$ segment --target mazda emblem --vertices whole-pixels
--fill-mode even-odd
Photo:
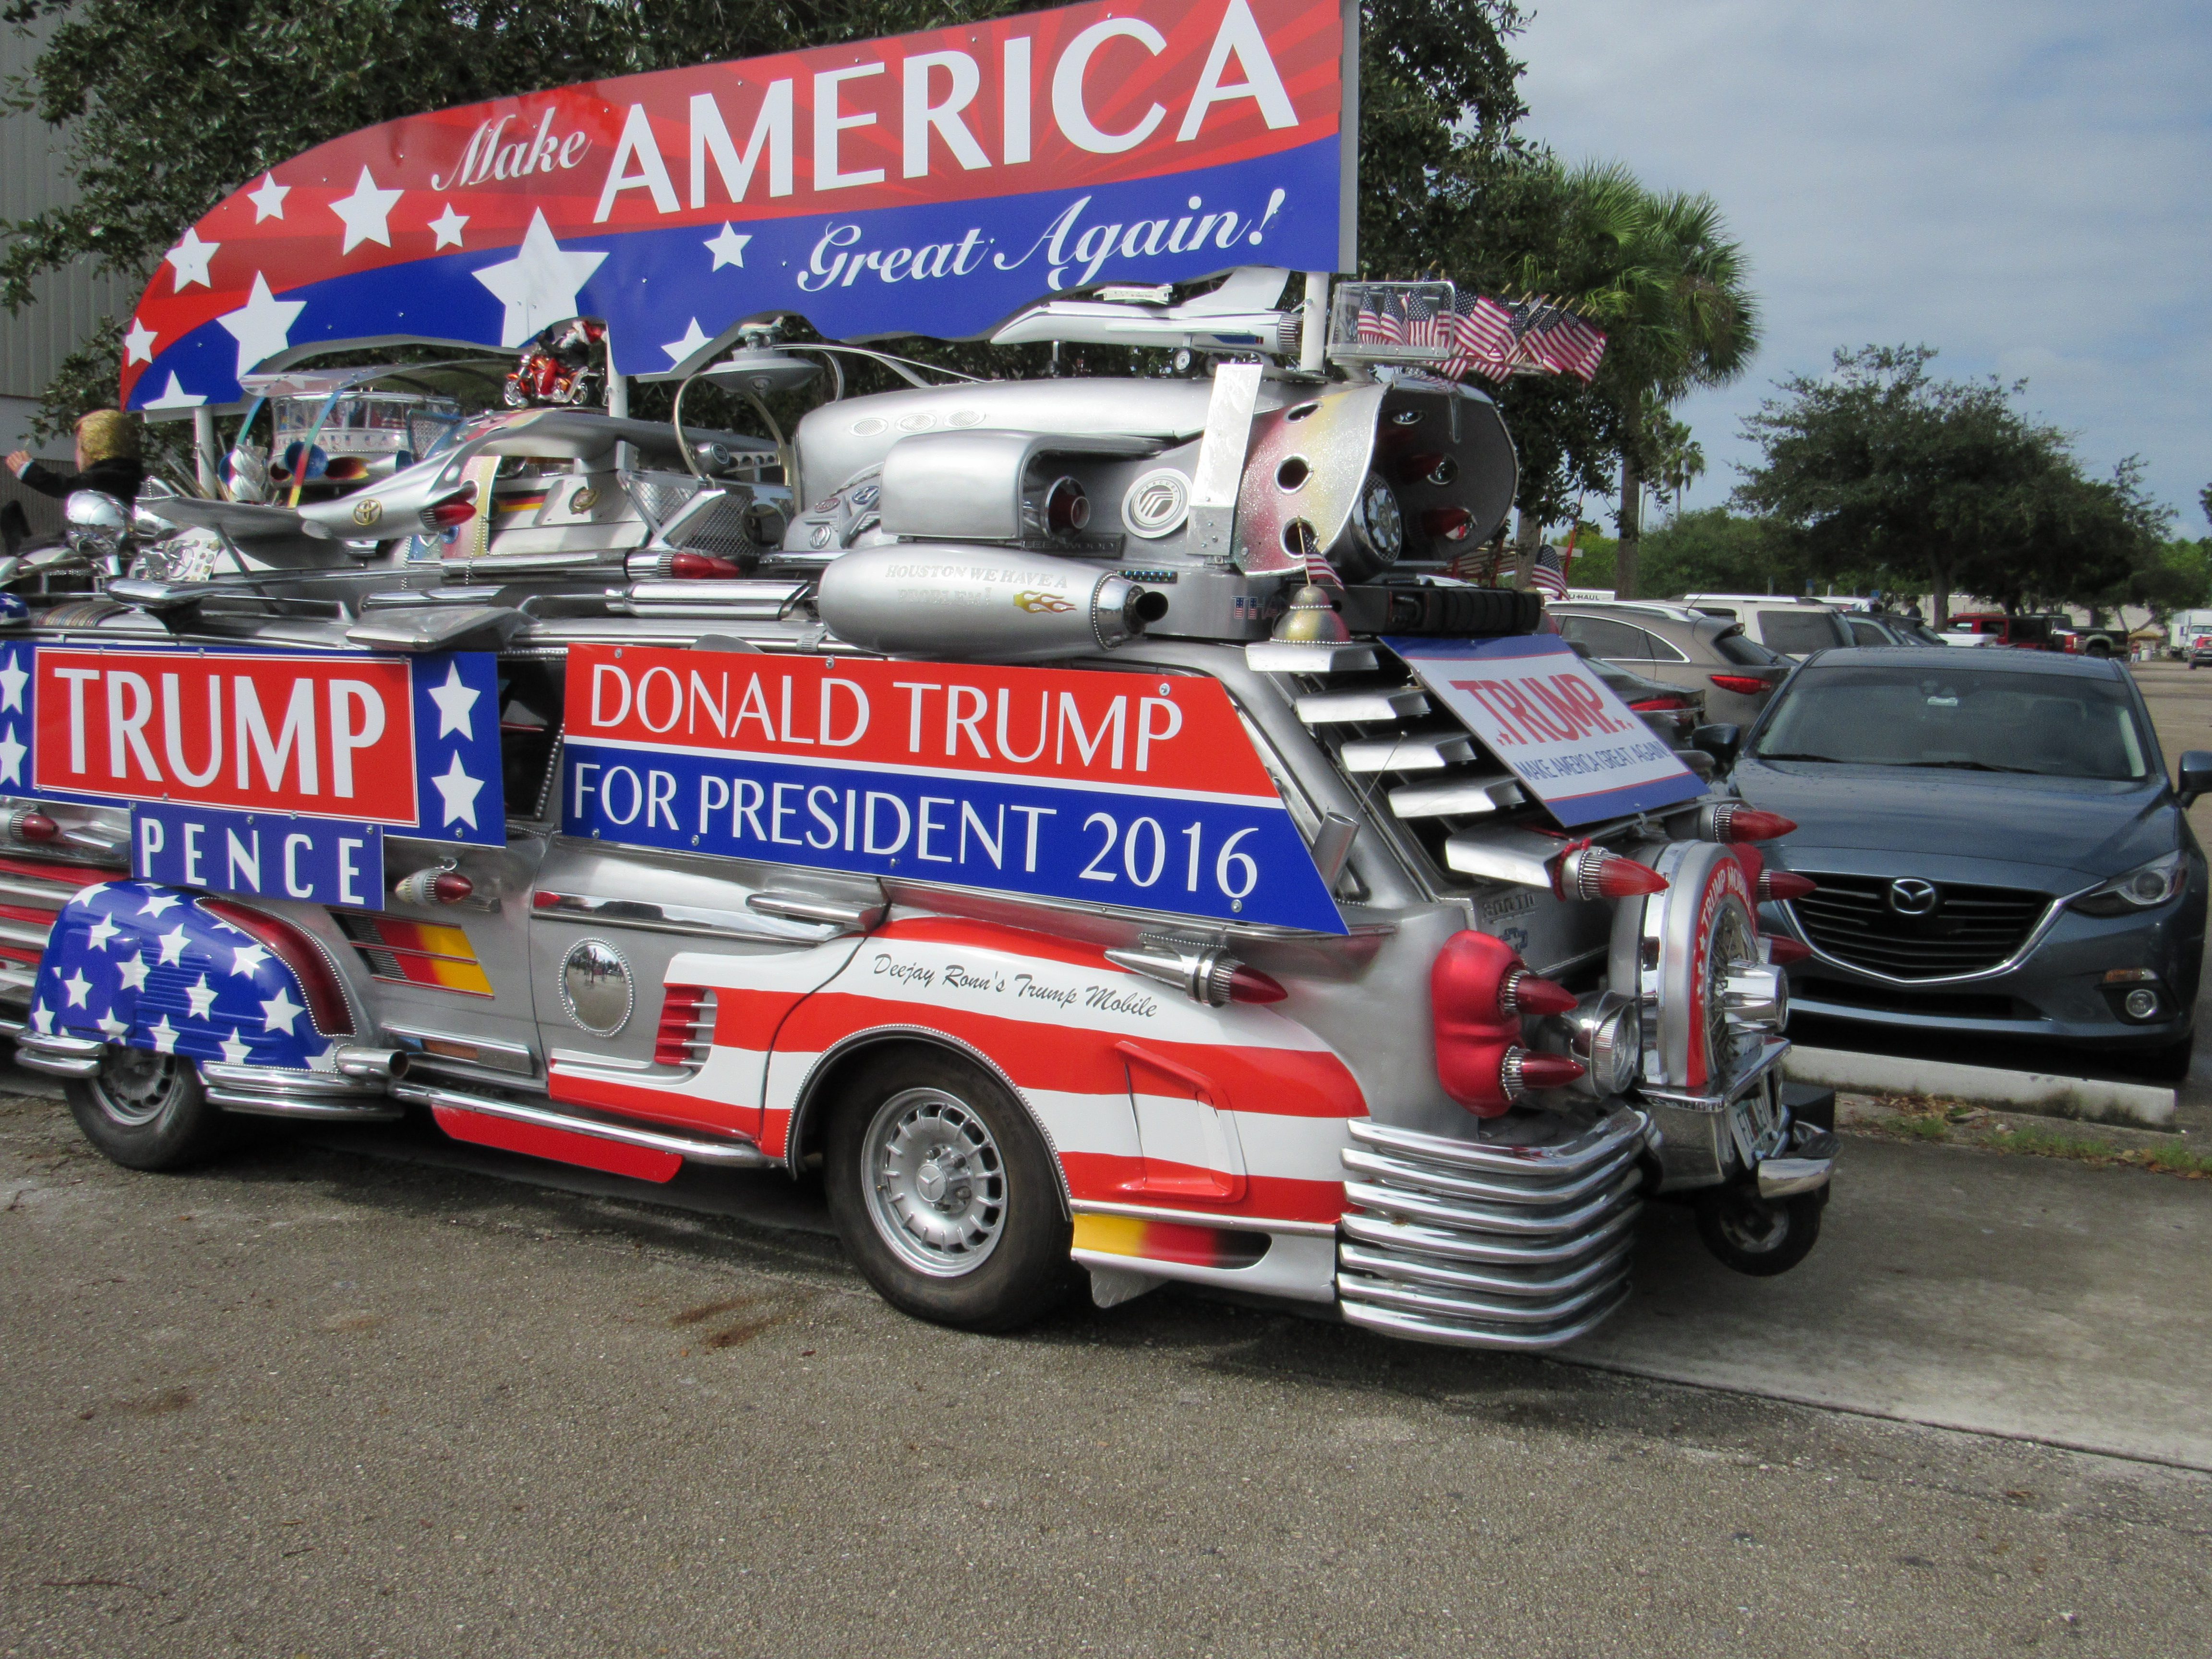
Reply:
[[[1887,902],[1892,909],[1899,915],[1916,917],[1929,915],[1936,909],[1939,900],[1939,891],[1934,884],[1923,879],[1908,878],[1893,880],[1888,889]]]

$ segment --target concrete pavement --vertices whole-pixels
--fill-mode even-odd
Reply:
[[[868,1294],[819,1235],[687,1211],[328,1150],[280,1132],[204,1173],[138,1176],[91,1155],[52,1099],[0,1099],[0,1653],[83,1655],[1176,1654],[1967,1655],[2037,1648],[2145,1656],[2202,1652],[2212,1482],[2199,1474],[1652,1381],[1666,1374],[1788,1393],[1825,1376],[1831,1399],[1870,1410],[1963,1411],[2045,1430],[2067,1415],[2155,1455],[2187,1440],[2186,1373],[2203,1374],[2202,1303],[2179,1252],[2202,1242],[2203,1184],[1856,1139],[1812,1273],[1760,1284],[1711,1271],[1678,1217],[1647,1228],[1638,1304],[1589,1358],[1633,1371],[1411,1346],[1297,1316],[1164,1292],[1105,1313],[1078,1308],[1018,1338],[975,1339],[907,1322]],[[2178,1228],[2171,1320],[2140,1302],[2109,1307],[2119,1263],[2166,1243],[2156,1222],[2106,1238],[2115,1204]]]

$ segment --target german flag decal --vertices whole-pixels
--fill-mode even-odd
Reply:
[[[495,994],[462,928],[414,921],[379,913],[331,911],[331,915],[356,950],[372,975],[377,979],[488,997]]]

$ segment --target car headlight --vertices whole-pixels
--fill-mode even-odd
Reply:
[[[2081,913],[2096,916],[2126,915],[2165,903],[2179,895],[2187,884],[2187,866],[2184,852],[2180,849],[2135,868],[2069,901],[2069,908]]]

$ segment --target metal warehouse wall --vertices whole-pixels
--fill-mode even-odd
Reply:
[[[39,279],[33,303],[12,316],[0,312],[0,451],[22,447],[38,397],[64,358],[100,319],[129,307],[137,297],[140,283],[93,275],[88,261]],[[65,169],[60,134],[27,112],[0,115],[0,220],[19,220],[73,199],[75,193]],[[0,80],[9,80],[29,68],[40,48],[44,26],[29,34],[0,26]],[[58,529],[59,503],[24,489],[9,475],[0,470],[0,500],[22,500],[35,530]],[[70,458],[66,441],[46,450],[56,459]]]

